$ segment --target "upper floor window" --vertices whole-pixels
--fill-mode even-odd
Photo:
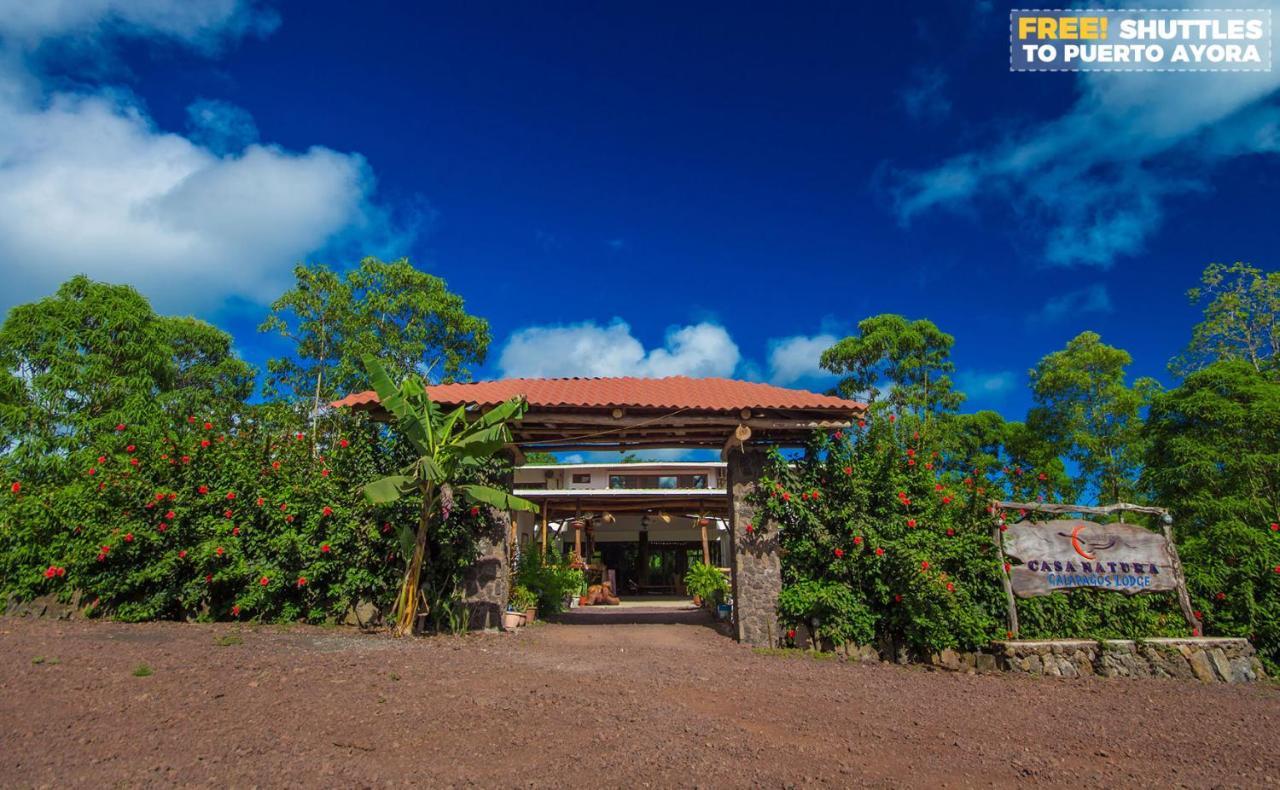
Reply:
[[[591,481],[591,475],[588,473],[574,473],[572,476],[572,483],[577,484],[589,484]]]
[[[707,474],[666,475],[624,474],[611,474],[609,480],[609,489],[707,489]]]

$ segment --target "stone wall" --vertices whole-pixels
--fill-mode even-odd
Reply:
[[[730,500],[730,526],[732,582],[734,605],[734,629],[739,642],[757,646],[773,646],[780,642],[777,602],[781,587],[781,573],[778,553],[778,532],[776,524],[758,521],[756,510],[747,500],[755,490],[765,465],[765,456],[762,452],[733,450],[727,460],[727,477]],[[746,528],[749,523],[753,527],[749,533]]]
[[[1266,677],[1252,645],[1245,639],[1204,637],[1200,638],[1155,638],[1144,640],[1107,640],[1103,641],[1067,640],[1040,642],[1003,642],[995,652],[1003,670],[1018,673],[1070,677],[1094,675],[1105,677],[1147,677],[1193,679],[1208,682],[1244,683]]]

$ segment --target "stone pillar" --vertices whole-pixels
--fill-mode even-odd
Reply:
[[[732,587],[734,599],[734,624],[738,641],[757,646],[774,646],[780,642],[777,603],[781,587],[781,574],[778,553],[778,531],[775,523],[763,523],[757,519],[756,509],[746,499],[757,490],[766,459],[763,452],[735,449],[729,453],[727,460],[727,476],[729,499]],[[746,529],[747,523],[754,527],[750,534]]]
[[[477,558],[465,576],[463,602],[468,613],[470,630],[487,630],[501,627],[501,617],[509,598],[510,568],[508,550],[511,527],[511,513],[485,507],[487,524],[477,536]],[[514,474],[510,471],[499,484],[509,492],[514,483]]]
[[[502,614],[508,600],[509,568],[507,552],[510,515],[505,512],[494,512],[491,518],[491,522],[477,538],[478,557],[466,574],[463,595],[463,600],[469,616],[469,628],[473,630],[486,630],[500,627]]]

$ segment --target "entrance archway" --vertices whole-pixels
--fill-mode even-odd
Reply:
[[[718,499],[728,527],[727,551],[732,583],[734,632],[739,640],[753,645],[770,645],[778,642],[777,597],[781,587],[776,525],[760,519],[748,501],[762,474],[768,448],[802,446],[812,431],[846,428],[865,413],[865,404],[832,396],[759,383],[717,378],[672,377],[651,379],[631,378],[514,379],[429,386],[429,397],[446,407],[464,405],[482,412],[514,397],[524,397],[529,407],[523,419],[512,427],[511,455],[516,465],[524,465],[524,452],[638,451],[656,449],[714,449],[724,463],[724,488]],[[518,546],[519,521],[510,519],[501,533],[487,535],[466,592],[474,626],[483,627],[495,623],[507,598],[506,573],[512,546]],[[385,419],[374,391],[349,395],[332,405],[366,410]],[[543,497],[548,524],[557,507],[571,501],[570,496],[548,493]],[[625,503],[625,494],[595,494],[620,509]],[[697,508],[711,499],[693,496],[683,503]],[[637,507],[653,508],[632,497]]]

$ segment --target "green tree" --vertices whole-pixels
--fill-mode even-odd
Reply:
[[[873,403],[880,397],[882,385],[890,387],[885,399],[892,408],[910,411],[921,417],[957,409],[963,400],[963,394],[955,391],[949,375],[955,370],[949,355],[955,339],[926,319],[912,321],[896,314],[883,314],[859,321],[857,335],[844,338],[822,354],[820,363],[823,368],[842,377],[835,388],[843,397],[865,397]]]
[[[258,330],[280,334],[294,342],[294,354],[268,361],[269,385],[275,393],[290,393],[298,399],[310,401],[315,413],[322,404],[349,392],[368,387],[361,361],[366,354],[376,354],[385,361],[389,372],[398,378],[418,373],[443,381],[469,378],[467,366],[483,362],[490,340],[488,322],[466,313],[463,298],[449,291],[444,280],[415,269],[406,258],[387,263],[371,257],[363,259],[358,267],[342,274],[321,265],[295,267],[296,284],[273,303],[268,316]]]
[[[88,445],[96,437],[113,431],[116,425],[153,421],[158,409],[176,411],[240,403],[252,388],[253,369],[232,355],[230,336],[194,318],[169,318],[156,315],[147,300],[129,286],[105,284],[77,275],[63,284],[53,296],[12,308],[0,331],[0,367],[9,373],[0,391],[0,420],[8,447],[29,458],[54,463],[60,455]]]
[[[1149,418],[1145,479],[1159,503],[1173,511],[1179,544],[1196,608],[1205,614],[1206,625],[1213,633],[1251,637],[1273,668],[1280,662],[1280,385],[1242,358],[1214,363],[1189,375],[1181,386],[1154,399]]]
[[[494,507],[503,511],[522,510],[536,513],[538,505],[493,487],[463,482],[468,474],[488,462],[512,441],[508,423],[521,418],[527,407],[522,399],[512,399],[470,419],[464,405],[447,414],[429,398],[426,386],[414,375],[397,387],[376,358],[370,354],[363,361],[382,406],[393,416],[395,427],[413,447],[417,457],[399,473],[366,484],[365,494],[374,504],[390,504],[406,496],[418,496],[420,503],[417,531],[401,530],[402,551],[410,558],[395,608],[397,635],[411,633],[417,609],[422,567],[426,561],[432,524],[437,520],[447,520],[452,507],[455,487],[472,505]]]
[[[1086,331],[1070,341],[1064,349],[1045,356],[1029,373],[1036,406],[1028,414],[1028,427],[1077,466],[1076,487],[1081,494],[1093,494],[1100,501],[1124,501],[1136,498],[1144,445],[1143,414],[1153,395],[1160,389],[1157,382],[1149,378],[1138,379],[1131,388],[1125,383],[1126,369],[1133,360],[1127,352],[1104,344],[1097,333]]]
[[[1237,262],[1229,266],[1218,263],[1209,264],[1202,276],[1202,286],[1187,291],[1192,304],[1207,300],[1203,320],[1193,328],[1192,339],[1184,353],[1170,363],[1171,370],[1179,375],[1185,375],[1216,361],[1237,359],[1246,361],[1257,371],[1267,370],[1275,373],[1280,365],[1280,272],[1266,272],[1245,263]]]

